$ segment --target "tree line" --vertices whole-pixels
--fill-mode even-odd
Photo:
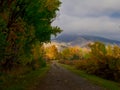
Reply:
[[[74,46],[72,47],[68,47],[59,52],[57,50],[57,54],[51,55],[56,57],[57,57],[56,60],[59,60],[60,63],[66,64],[76,67],[76,69],[82,70],[90,74],[93,74],[109,80],[112,80],[120,82],[120,47],[117,45],[105,45],[104,43],[100,42],[95,42],[91,44],[89,44],[87,48],[82,48]],[[55,46],[54,45],[54,50],[51,51],[54,51],[55,54],[56,52]],[[47,52],[47,53],[52,54],[52,53]],[[53,59],[51,59],[48,57],[51,61]],[[53,47],[52,45],[51,47]]]

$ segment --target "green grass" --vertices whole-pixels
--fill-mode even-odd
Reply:
[[[61,64],[63,67],[78,75],[90,81],[90,82],[100,86],[104,88],[106,89],[104,90],[108,89],[106,90],[120,90],[120,84],[112,81],[106,80],[96,76],[88,74],[83,71],[78,70],[71,66],[67,65]]]
[[[32,71],[29,73],[23,75],[15,76],[8,76],[10,75],[6,76],[3,76],[3,78],[7,78],[5,80],[7,81],[3,81],[4,83],[1,82],[0,85],[0,90],[26,90],[27,87],[33,87],[33,86],[36,82],[38,79],[39,77],[39,79],[43,77],[44,75],[45,77],[46,72],[49,70],[50,66],[46,66],[46,67],[38,69],[39,70]]]

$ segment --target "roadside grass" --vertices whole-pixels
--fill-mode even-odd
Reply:
[[[26,90],[28,86],[33,87],[34,83],[36,82],[38,78],[42,78],[47,72],[49,70],[50,66],[49,65],[47,66],[34,71],[32,71],[29,73],[23,75],[13,76],[9,76],[11,75],[4,76],[2,77],[3,81],[1,79],[0,86],[0,90]]]
[[[104,88],[106,89],[104,90],[120,90],[120,83],[115,82],[103,79],[104,78],[96,77],[98,76],[88,74],[83,71],[75,69],[75,67],[69,65],[61,64],[60,65],[74,73],[88,80],[92,83],[100,86]]]

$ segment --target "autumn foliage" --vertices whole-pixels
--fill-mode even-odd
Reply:
[[[52,45],[45,48],[45,58],[47,61],[56,60],[58,59],[58,50],[56,46],[54,45]]]
[[[72,65],[74,66],[78,69],[86,71],[87,73],[96,75],[106,79],[112,80],[120,82],[120,47],[116,45],[109,45],[105,46],[103,43],[99,42],[95,42],[94,44],[90,44],[89,46],[91,50],[87,53],[86,54],[86,55],[80,57],[84,57],[80,60],[80,59],[76,61],[77,60],[72,60],[72,61],[68,59],[64,60],[62,60],[59,62],[66,64]],[[87,59],[86,57],[87,54]],[[67,58],[67,55],[66,56]]]
[[[34,1],[28,0],[0,0],[0,71],[9,71],[13,68],[19,68],[17,67],[21,65],[21,67],[26,66],[35,66],[33,65],[34,63],[36,67],[38,67],[36,63],[39,61],[37,60],[41,60],[40,62],[42,62],[41,55],[43,55],[39,52],[41,52],[39,48],[42,48],[42,44],[50,41],[51,39],[51,35],[56,35],[61,32],[61,29],[59,27],[55,26],[56,27],[51,26],[52,21],[53,22],[57,15],[56,12],[57,11],[59,10],[59,5],[62,3],[58,0],[32,0]]]

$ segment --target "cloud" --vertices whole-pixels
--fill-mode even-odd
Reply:
[[[65,14],[77,16],[89,16],[87,15],[93,16],[91,15],[95,16],[95,15],[97,16],[105,14],[110,14],[116,12],[120,12],[120,4],[119,6],[120,0],[73,0],[75,1],[71,0],[62,0],[63,4],[61,8],[62,12]]]
[[[102,16],[100,17],[83,17],[85,18],[81,17],[76,17],[64,15],[61,15],[58,20],[55,21],[54,24],[58,25],[63,29],[65,29],[65,31],[75,32],[84,31],[82,32],[86,31],[90,32],[92,31],[96,32],[96,31],[101,32],[105,31],[104,32],[108,31],[109,32],[120,31],[119,28],[120,30],[119,26],[120,24],[120,20],[116,20],[116,19]]]
[[[120,0],[61,0],[62,2],[62,4],[60,8],[60,15],[53,23],[53,25],[56,25],[62,27],[60,28],[64,30],[64,32],[69,33],[85,33],[89,34],[105,36],[106,37],[110,37],[116,39],[120,38],[120,12]]]

